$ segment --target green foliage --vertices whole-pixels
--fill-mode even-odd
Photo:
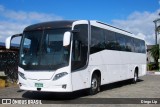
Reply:
[[[150,63],[148,64],[147,65],[147,70],[151,71],[152,70],[156,70],[157,69],[157,65],[154,63]]]
[[[156,64],[156,67],[158,67],[158,63],[159,55],[159,45],[155,45],[151,48],[150,53],[154,59]]]

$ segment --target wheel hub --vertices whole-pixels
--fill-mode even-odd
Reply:
[[[135,74],[134,79],[136,82],[137,80],[137,74]]]
[[[97,87],[97,81],[98,80],[94,79],[92,81],[92,89],[96,89]]]

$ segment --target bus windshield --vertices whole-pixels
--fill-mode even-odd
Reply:
[[[54,29],[50,30],[46,30],[28,31],[24,32],[23,35],[20,52],[20,57],[19,66],[26,70],[55,70],[61,67],[67,66],[69,63],[70,46],[66,47],[63,47],[63,38],[64,32],[68,31],[70,29]]]

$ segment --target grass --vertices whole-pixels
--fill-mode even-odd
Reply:
[[[3,79],[0,79],[0,89],[1,89],[9,87],[14,87],[18,86],[17,83],[18,82],[13,82],[7,81]]]
[[[17,86],[17,81],[13,82],[11,81],[7,81],[5,87],[16,86]]]

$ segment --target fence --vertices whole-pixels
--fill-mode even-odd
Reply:
[[[7,76],[7,79],[12,81],[16,81],[18,77],[18,57],[19,59],[18,52],[16,51],[12,51],[14,52],[0,52],[0,71],[4,71]]]

